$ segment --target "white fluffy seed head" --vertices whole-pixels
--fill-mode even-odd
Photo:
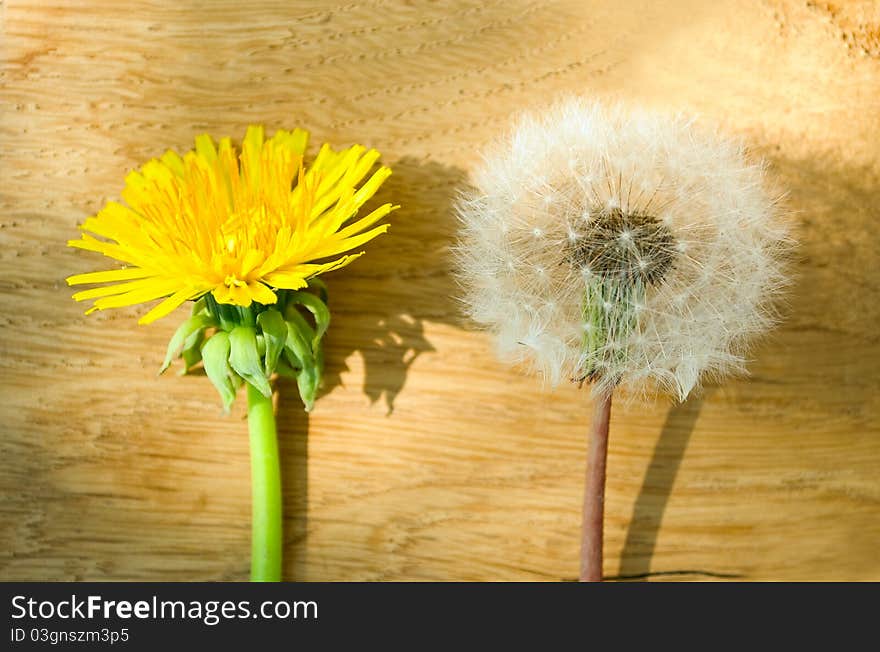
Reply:
[[[456,258],[469,316],[494,334],[502,358],[534,367],[554,386],[564,380],[591,381],[599,392],[618,386],[641,393],[657,388],[683,400],[707,373],[715,377],[742,369],[747,344],[774,322],[773,301],[787,282],[783,262],[791,240],[776,197],[767,191],[763,167],[747,162],[740,144],[695,127],[692,120],[574,99],[561,103],[542,115],[521,117],[509,136],[493,145],[474,175],[474,188],[461,198],[456,208],[462,225]]]

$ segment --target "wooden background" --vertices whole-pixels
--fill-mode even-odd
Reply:
[[[120,192],[124,173],[168,147],[185,150],[199,132],[241,137],[247,124],[311,128],[316,141],[375,145],[395,171],[380,198],[402,203],[389,234],[371,243],[367,257],[329,277],[334,320],[328,338],[326,391],[310,418],[300,410],[293,386],[281,385],[279,412],[285,486],[285,578],[311,580],[555,580],[575,578],[588,397],[571,386],[545,393],[537,382],[495,362],[488,339],[460,321],[448,253],[456,229],[449,205],[481,148],[515,112],[572,92],[691,111],[744,137],[789,194],[801,239],[787,321],[755,351],[751,378],[709,388],[683,405],[615,406],[609,465],[606,576],[658,579],[880,580],[880,437],[877,370],[880,363],[877,212],[880,205],[880,11],[877,4],[779,1],[440,2],[376,0],[357,2],[2,2],[0,142],[0,579],[88,579],[211,580],[246,579],[249,565],[249,464],[242,404],[228,417],[205,378],[155,374],[179,315],[144,328],[135,325],[140,309],[83,316],[62,279],[98,267],[99,257],[64,248],[78,223]]]

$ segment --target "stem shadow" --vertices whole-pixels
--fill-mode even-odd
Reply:
[[[276,416],[280,461],[282,472],[283,538],[283,556],[282,577],[287,580],[299,580],[306,576],[307,563],[308,493],[308,438],[309,414],[304,410],[295,380],[280,377],[277,381],[278,396],[276,410]]]
[[[634,506],[621,556],[618,578],[641,578],[651,576],[651,562],[665,511],[684,455],[704,402],[715,389],[707,388],[701,395],[670,408],[666,418]]]

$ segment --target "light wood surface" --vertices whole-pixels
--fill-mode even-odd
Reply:
[[[576,578],[588,396],[572,386],[546,393],[537,381],[496,363],[488,338],[461,322],[448,253],[456,229],[449,205],[485,143],[520,109],[542,106],[561,93],[581,93],[694,112],[745,139],[789,196],[801,243],[785,323],[755,350],[751,377],[710,388],[681,406],[614,404],[606,514],[606,575],[657,579],[880,580],[880,429],[878,425],[880,140],[880,9],[873,2],[516,2],[239,2],[1,2],[0,161],[0,579],[244,580],[249,566],[249,466],[243,404],[226,417],[206,378],[155,375],[179,314],[148,327],[136,326],[137,309],[83,316],[62,279],[97,267],[99,258],[64,247],[79,222],[119,193],[125,172],[170,147],[187,150],[199,132],[240,137],[248,123],[311,129],[316,141],[375,145],[396,171],[381,196],[402,204],[390,230],[353,266],[327,277],[333,309],[325,393],[310,418],[300,411],[293,386],[281,385],[279,413],[286,505],[285,578],[309,580],[556,580]]]

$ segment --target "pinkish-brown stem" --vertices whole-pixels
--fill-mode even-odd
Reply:
[[[597,582],[602,580],[603,564],[603,536],[604,502],[609,425],[612,399],[612,392],[608,391],[595,399],[594,412],[589,436],[582,525],[581,563],[580,582]]]

